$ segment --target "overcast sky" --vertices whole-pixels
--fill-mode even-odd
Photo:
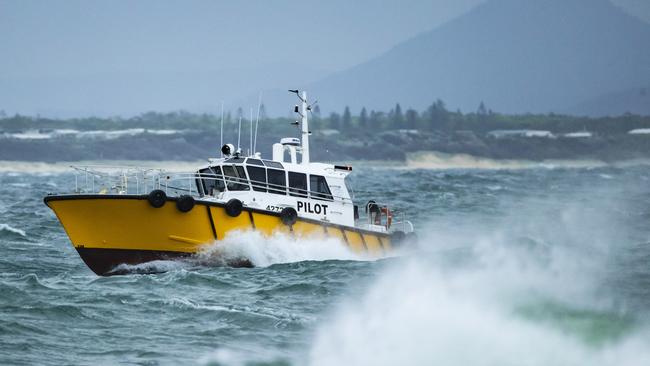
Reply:
[[[78,78],[103,81],[119,75],[167,75],[187,73],[227,73],[231,83],[238,78],[250,86],[234,90],[238,93],[271,87],[291,73],[297,73],[295,82],[313,80],[364,61],[384,52],[392,46],[421,32],[431,29],[469,10],[482,0],[397,0],[375,1],[364,0],[292,1],[287,0],[223,1],[60,1],[0,0],[0,89],[28,85],[14,101],[10,90],[0,90],[0,108],[10,112],[34,113],[55,108],[45,101],[29,100],[30,87],[43,89],[42,83],[58,83],[55,89],[69,80],[72,85]],[[615,0],[628,11],[650,22],[650,0]],[[171,105],[161,99],[160,103],[143,104],[142,108],[173,109],[184,105]],[[137,105],[120,111],[118,102],[115,114],[136,112]],[[74,102],[69,103],[63,109],[74,109]],[[52,103],[62,104],[61,99],[53,98]],[[89,112],[87,108],[79,106],[78,111]]]

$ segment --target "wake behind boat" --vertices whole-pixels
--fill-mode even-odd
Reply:
[[[301,138],[284,138],[273,146],[273,159],[262,159],[260,152],[245,156],[231,144],[222,145],[222,158],[209,159],[208,164],[190,173],[172,173],[164,170],[127,167],[93,166],[75,167],[75,189],[73,193],[49,195],[44,198],[45,203],[54,211],[75,248],[89,268],[99,275],[119,274],[115,269],[121,264],[136,265],[156,260],[186,257],[199,253],[208,246],[219,245],[219,241],[236,231],[257,230],[267,237],[280,231],[296,237],[316,236],[337,238],[355,251],[379,257],[386,254],[413,232],[413,225],[403,217],[393,212],[385,205],[370,201],[363,206],[364,217],[360,217],[359,206],[354,203],[348,177],[352,171],[352,167],[310,162],[308,114],[311,109],[305,92],[291,91],[296,93],[302,104],[294,109],[300,120]]]

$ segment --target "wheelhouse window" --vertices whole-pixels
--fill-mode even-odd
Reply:
[[[303,197],[307,197],[307,181],[306,174],[294,172],[289,172],[289,187],[290,187],[289,191],[291,196]]]
[[[244,168],[242,166],[238,166],[224,165],[223,170],[228,190],[235,191],[241,191],[250,190],[247,180]]]
[[[268,192],[275,194],[286,195],[286,176],[284,170],[271,169],[267,169]]]
[[[264,164],[268,167],[280,169],[284,169],[283,165],[281,163],[274,161],[267,160],[263,160]]]
[[[235,164],[243,163],[245,159],[244,158],[234,157],[235,158],[230,158],[224,161],[226,162],[224,163]]]
[[[203,169],[198,172],[199,174],[197,181],[201,190],[203,195],[209,195],[211,196],[218,192],[222,192],[225,188],[225,185],[221,171],[221,168],[217,166],[218,167],[207,168]]]
[[[262,160],[249,158],[250,159],[247,159],[246,163],[250,165],[264,166],[264,163],[263,165]]]
[[[267,192],[267,184],[266,169],[262,167],[247,166],[248,175],[250,179],[253,190],[261,192]],[[249,159],[249,163],[252,159]]]
[[[310,175],[310,192],[311,198],[322,200],[327,200],[332,201],[333,199],[332,195],[326,180],[325,177],[317,175]]]

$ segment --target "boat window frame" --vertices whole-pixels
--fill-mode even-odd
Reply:
[[[248,178],[245,173],[245,170],[242,165],[230,164],[223,164],[222,167],[224,178],[226,185],[228,191],[250,191],[251,189]],[[231,175],[226,173],[226,168],[231,169],[235,175]],[[237,187],[245,187],[242,189]],[[243,171],[243,177],[241,176]]]
[[[262,161],[266,167],[284,170],[284,166],[279,162],[270,160],[262,160]]]
[[[218,174],[212,167],[208,166],[208,167],[198,170],[196,179],[197,183],[197,186],[200,196],[214,196],[214,191],[216,188],[219,192],[223,192],[223,188],[225,188],[225,184],[223,180],[223,175],[220,174],[221,171],[218,166],[216,168],[220,170]],[[220,182],[223,185],[221,190],[218,189],[217,186]]]
[[[284,169],[280,169],[268,168],[267,170],[266,168],[268,193],[280,195],[287,195],[287,174]],[[269,176],[269,172],[282,172],[281,176],[283,177],[283,184],[274,183],[270,183]]]
[[[328,201],[333,201],[333,196],[330,189],[329,184],[325,176],[314,174],[309,174],[309,194],[310,198],[317,200]],[[315,183],[316,187],[312,186],[314,185],[313,177],[316,179]],[[326,189],[323,191],[320,189],[322,188]]]
[[[221,166],[212,166],[210,168],[213,173],[217,178],[215,180],[215,186],[220,183],[221,187],[218,191],[220,192],[224,192],[226,190],[226,186],[224,178],[222,171]]]
[[[228,165],[235,164],[243,164],[245,160],[245,158],[239,157],[233,157],[224,161],[224,165],[225,164],[227,163]]]
[[[259,166],[264,167],[265,165],[262,161],[261,159],[249,158],[246,160],[246,164],[257,166]]]
[[[289,195],[291,196],[304,198],[308,198],[307,189],[308,191],[308,178],[306,173],[302,173],[293,171],[288,171],[288,179]],[[304,180],[304,187],[296,187],[292,185],[292,176],[301,176]]]
[[[268,186],[267,169],[263,166],[250,165],[250,166],[246,165],[246,171],[248,175],[253,191],[266,193],[268,190]],[[258,171],[260,173],[264,180],[257,179],[257,176],[254,180],[252,172]]]

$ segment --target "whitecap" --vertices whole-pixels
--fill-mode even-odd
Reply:
[[[152,261],[134,265],[126,264],[121,264],[112,269],[108,274],[126,274],[130,273],[135,274],[144,273],[142,274],[158,273],[169,272],[169,271],[181,269],[187,267],[187,263],[182,261],[160,260]]]
[[[7,224],[3,224],[5,223],[1,224],[0,225],[0,231],[4,231],[12,233],[17,234],[23,237],[27,237],[26,232],[23,230],[15,228]]]

